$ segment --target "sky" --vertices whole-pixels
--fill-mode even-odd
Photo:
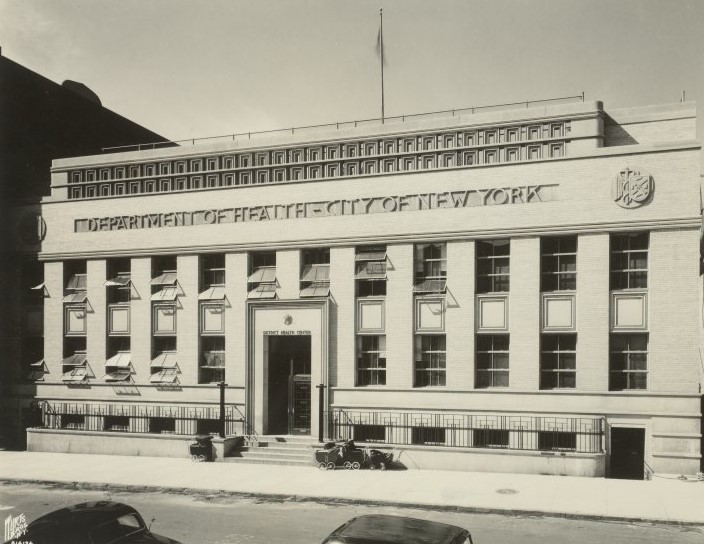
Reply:
[[[380,67],[376,49],[380,6],[384,16],[386,116],[585,94],[587,99],[604,101],[606,109],[679,101],[683,93],[700,104],[699,137],[704,133],[704,0],[207,0],[0,0],[0,43],[3,55],[54,81],[79,80],[98,94],[104,106],[172,140],[380,117]]]

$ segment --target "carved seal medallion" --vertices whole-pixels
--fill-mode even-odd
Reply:
[[[615,179],[613,187],[613,197],[615,202],[620,206],[624,208],[636,208],[642,205],[648,201],[652,194],[654,189],[654,182],[651,175],[634,168],[626,167],[619,172]]]

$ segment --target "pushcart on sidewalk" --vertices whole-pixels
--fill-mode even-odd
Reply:
[[[195,441],[189,444],[189,454],[192,461],[197,462],[209,462],[213,461],[213,454],[212,435],[197,435],[194,439]]]
[[[358,470],[361,468],[377,469],[384,470],[390,466],[393,458],[393,454],[380,451],[381,450],[372,449],[368,446],[362,449],[357,447],[352,440],[347,440],[343,441],[331,442],[315,452],[315,460],[321,470],[332,470],[338,467],[343,467],[349,470]]]

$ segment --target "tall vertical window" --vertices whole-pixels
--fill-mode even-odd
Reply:
[[[202,290],[225,285],[225,254],[209,254],[201,256],[201,268],[202,272],[201,277],[201,286]]]
[[[576,388],[576,334],[542,334],[541,339],[540,368],[540,389]]]
[[[446,243],[433,243],[431,244],[418,244],[415,246],[414,289],[415,293],[444,292],[446,287],[447,268]]]
[[[615,290],[647,288],[649,232],[618,234],[611,235],[610,252],[610,289]]]
[[[386,385],[386,338],[382,335],[357,335],[357,386]]]
[[[576,270],[577,236],[566,236],[562,237],[541,238],[541,292],[572,290],[576,290]]]
[[[510,283],[510,240],[476,241],[477,293],[508,292]]]
[[[330,287],[330,253],[329,248],[315,248],[302,251],[301,256],[302,265],[300,286],[301,288],[300,297],[323,297],[329,295]]]
[[[647,388],[647,368],[648,334],[612,334],[610,338],[609,390],[615,391]]]
[[[476,371],[475,384],[476,388],[504,387],[508,387],[509,383],[509,335],[505,334],[495,335],[489,335],[483,334],[476,337]]]
[[[387,279],[386,272],[387,268],[386,255],[386,246],[361,246],[356,248],[355,252],[356,270],[356,284],[358,297],[374,296],[382,296],[386,295],[386,287]]]
[[[215,383],[225,380],[225,336],[201,336],[200,353],[199,378],[199,383]]]
[[[131,265],[129,257],[123,259],[113,259],[108,261],[107,266],[108,279],[105,283],[108,289],[107,294],[108,304],[129,303],[131,299]]]
[[[276,252],[271,252],[256,252],[250,254],[248,284],[248,298],[253,298],[257,299],[264,298],[276,298]]]
[[[416,335],[415,340],[415,366],[414,373],[415,377],[414,382],[414,387],[437,386],[442,386],[446,385],[446,338],[444,334],[437,335]]]

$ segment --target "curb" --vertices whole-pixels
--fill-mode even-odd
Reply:
[[[535,510],[458,506],[364,499],[348,499],[340,497],[331,497],[320,495],[293,495],[269,493],[231,491],[219,489],[208,489],[144,485],[112,484],[93,482],[64,481],[14,478],[0,478],[0,483],[10,485],[32,485],[59,489],[104,491],[131,493],[162,493],[178,495],[227,497],[242,499],[253,499],[262,502],[311,502],[320,504],[377,506],[463,513],[491,514],[509,516],[522,516],[542,518],[553,518],[630,523],[649,523],[655,525],[667,525],[687,527],[704,527],[704,522],[655,519],[650,518],[555,512],[548,512]]]

